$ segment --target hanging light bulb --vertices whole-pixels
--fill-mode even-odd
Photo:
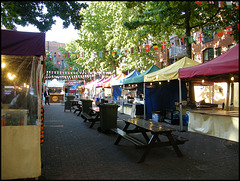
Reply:
[[[204,83],[204,79],[203,78],[202,83]]]
[[[234,77],[231,77],[231,81],[234,81]]]
[[[1,68],[5,68],[6,66],[6,65],[3,61],[1,64]]]

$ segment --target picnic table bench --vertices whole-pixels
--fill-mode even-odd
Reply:
[[[82,105],[80,104],[75,105],[77,106],[75,109],[74,114],[78,111],[80,112],[76,115],[79,116],[81,114],[82,110]]]
[[[90,109],[88,113],[84,112],[81,112],[81,116],[84,120],[84,122],[88,121],[91,122],[90,128],[92,128],[94,126],[95,122],[100,121],[99,112],[99,107],[91,107],[88,109]]]
[[[144,161],[147,156],[152,148],[155,147],[172,146],[178,157],[179,157],[183,156],[178,146],[179,144],[183,144],[187,141],[189,141],[185,138],[181,137],[172,134],[173,131],[177,131],[173,128],[171,128],[160,124],[160,123],[152,121],[136,118],[134,119],[122,120],[126,123],[122,131],[120,128],[115,128],[111,130],[119,135],[114,143],[116,145],[120,142],[121,138],[123,138],[129,141],[134,144],[137,148],[144,148],[145,150],[142,156],[138,162],[140,163]],[[144,137],[146,142],[140,141],[142,140],[135,138],[137,137],[130,136],[130,133],[142,133],[143,137]],[[159,137],[159,135],[163,135],[167,137],[169,141],[161,141]],[[130,125],[134,125],[135,127],[134,129],[130,130],[128,129]],[[148,137],[147,132],[151,132],[151,138]]]

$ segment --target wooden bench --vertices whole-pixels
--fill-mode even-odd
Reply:
[[[79,104],[78,103],[77,108],[76,107],[74,112],[75,114],[78,110],[80,112],[76,115],[79,116],[81,114],[82,110],[82,106]]]
[[[111,130],[119,135],[120,135],[124,138],[132,143],[137,147],[140,147],[145,145],[146,144],[137,139],[133,137],[132,137],[129,135],[124,131],[118,128],[112,128]],[[114,144],[116,144],[115,142]]]
[[[91,122],[90,128],[92,128],[95,123],[95,122],[100,121],[99,114],[100,113],[93,113],[92,109],[91,111],[90,109],[89,113],[81,112],[81,116],[84,120],[84,122],[88,121]]]
[[[177,145],[180,144],[184,144],[188,139],[175,135],[172,134],[173,131],[177,131],[173,128],[171,128],[160,124],[160,123],[152,121],[141,119],[136,118],[134,119],[123,120],[125,123],[123,130],[119,129],[120,128],[113,129],[111,130],[119,135],[114,143],[116,145],[120,142],[121,138],[123,138],[129,141],[139,148],[144,146],[145,150],[142,156],[138,162],[143,162],[147,156],[151,149],[151,148],[156,147],[172,146],[177,155],[177,156],[181,157],[183,155]],[[142,133],[142,134],[146,141],[146,144],[141,141],[129,135],[131,132],[131,134],[136,133]],[[162,135],[167,137],[169,141],[161,141],[158,135]],[[134,125],[135,129],[131,130],[127,129],[130,125]],[[151,132],[151,138],[148,137],[147,132]]]

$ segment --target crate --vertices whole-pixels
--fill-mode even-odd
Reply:
[[[182,115],[182,119],[183,123],[184,126],[188,126],[189,118],[187,115]]]
[[[154,111],[156,112],[152,112],[152,120],[156,122],[162,122],[164,118],[164,116],[163,116],[161,111]]]

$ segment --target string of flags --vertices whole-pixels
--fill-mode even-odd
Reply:
[[[97,75],[102,77],[103,76],[109,76],[113,73],[109,72],[94,72],[84,71],[84,70],[80,72],[58,71],[46,71],[45,79],[57,79],[66,80],[83,79],[92,79]]]
[[[142,46],[137,47],[138,52],[134,47],[121,49],[106,51],[97,51],[93,52],[93,56],[96,57],[101,57],[109,55],[121,55],[122,51],[125,55],[129,54],[133,54],[139,52],[148,52],[151,50],[156,51],[160,50],[156,43],[152,45],[147,44]],[[213,36],[212,32],[208,32],[208,33],[207,37],[204,37],[202,33],[198,33],[197,35],[196,31],[194,34],[193,32],[193,36],[187,37],[181,37],[179,40],[179,45],[185,45],[185,44],[187,40],[189,44],[194,43],[196,43],[196,40],[200,41],[198,42],[203,42],[205,38],[211,37]],[[46,49],[46,56],[50,56],[50,60],[54,57],[71,58],[69,57],[80,58],[84,58],[85,56],[85,52],[78,53],[74,52],[70,53],[70,52],[65,53],[55,52],[50,52]],[[226,2],[227,8],[232,8],[234,4],[238,10],[239,8],[239,3],[238,1],[208,1],[210,5],[212,5],[216,3],[219,8],[223,8],[223,2],[225,3]],[[225,28],[227,34],[229,34],[233,33],[233,27],[230,25]],[[216,31],[216,33],[219,37],[223,36],[223,30],[224,29],[220,28]],[[167,45],[166,42],[161,42],[161,48],[162,50],[167,49]],[[203,1],[195,1],[196,4],[201,5]],[[170,45],[174,46],[174,42],[170,42]],[[238,31],[239,29],[239,22],[237,25]]]
[[[179,40],[179,44],[184,46],[187,40],[189,44],[194,43],[196,43],[196,39],[197,40],[202,43],[205,37],[206,38],[214,35],[213,34],[212,32],[208,32],[208,36],[204,37],[203,33],[198,33],[197,35],[196,31],[194,34],[193,32],[193,36],[185,37],[181,37]],[[117,51],[112,50],[108,51],[97,51],[93,52],[95,58],[96,57],[103,57],[103,55],[121,55],[122,50],[120,49],[115,50]],[[156,45],[158,44],[154,44],[150,47],[151,46],[147,44],[143,46],[139,46],[137,52],[149,52],[151,48],[154,51],[160,50],[158,49],[160,48]],[[67,56],[68,58],[73,57],[81,58],[80,57],[84,58],[85,52],[79,53],[72,52],[71,55],[68,51]],[[128,48],[124,48],[123,51],[123,52],[126,56],[128,53],[133,54],[136,52],[134,47],[130,47],[130,52]],[[58,54],[58,57],[66,58],[66,54],[65,53],[61,54],[60,52],[54,52],[54,56],[55,58]],[[227,34],[229,34],[233,33],[233,29],[231,25],[225,28]],[[216,32],[216,33],[218,36],[219,37],[223,36],[223,29],[219,28]],[[167,45],[166,42],[161,42],[161,49],[167,49]],[[46,50],[46,54],[50,56],[50,60],[51,60],[53,52],[48,52],[50,51]],[[170,45],[174,46],[174,42],[171,42]],[[237,25],[238,31],[239,29],[239,22]]]
[[[237,1],[226,1],[227,8],[232,8],[233,6],[234,4],[238,10],[239,8],[239,2]],[[223,6],[223,2],[226,2],[224,1],[209,1],[209,4],[214,5],[216,3],[219,8],[222,8]],[[201,5],[202,3],[202,1],[195,1],[196,4]]]

